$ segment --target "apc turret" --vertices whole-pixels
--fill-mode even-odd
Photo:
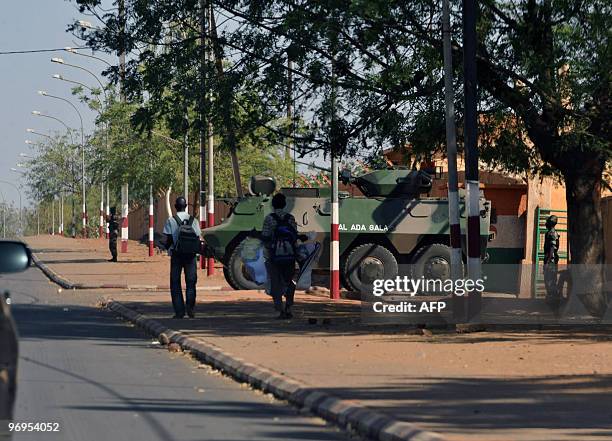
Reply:
[[[391,197],[418,198],[421,194],[425,194],[430,192],[432,185],[432,176],[423,170],[413,170],[398,168],[393,169],[376,170],[355,178],[353,178],[348,170],[343,170],[340,177],[344,183],[356,185],[366,197]]]

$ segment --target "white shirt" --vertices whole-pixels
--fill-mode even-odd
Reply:
[[[168,254],[171,255],[176,243],[178,242],[178,236],[179,226],[174,218],[175,217],[169,217],[165,223],[163,231],[163,234],[172,235],[173,241],[172,245],[168,251]],[[197,218],[194,218],[193,223],[193,228],[195,233],[199,236],[201,236],[201,230],[199,226],[199,222]],[[182,212],[177,212],[178,217],[183,221],[189,219],[190,215],[188,212],[184,211]]]

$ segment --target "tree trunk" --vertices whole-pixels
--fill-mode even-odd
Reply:
[[[602,317],[607,307],[607,294],[604,289],[604,249],[603,226],[601,211],[601,183],[603,166],[599,160],[584,161],[582,166],[576,164],[573,170],[568,170],[564,172],[568,213],[568,231],[573,295],[578,295],[587,310],[595,316]]]
[[[237,155],[237,144],[234,126],[231,115],[231,105],[232,99],[230,87],[226,82],[224,75],[222,49],[219,43],[214,15],[210,13],[211,33],[211,40],[213,44],[213,49],[215,65],[218,74],[221,79],[223,91],[221,95],[223,110],[223,118],[227,135],[227,140],[230,152],[231,161],[234,180],[238,197],[243,197],[243,192],[238,158]]]

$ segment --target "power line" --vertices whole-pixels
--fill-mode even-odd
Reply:
[[[26,50],[4,51],[0,51],[0,55],[22,54],[37,53],[50,52],[63,51],[66,49],[62,48],[56,48],[52,49],[44,49]],[[88,49],[88,47],[76,47],[73,49]]]

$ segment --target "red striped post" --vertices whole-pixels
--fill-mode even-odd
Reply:
[[[150,186],[149,203],[149,227],[148,229],[149,257],[151,257],[154,255],[154,212],[153,195],[152,186]]]
[[[203,196],[204,194],[201,190],[200,195],[199,217],[200,223],[200,229],[203,230],[206,228],[206,204],[204,203]],[[202,270],[206,268],[206,258],[202,255],[200,255],[199,261],[200,265],[200,269],[202,269]]]
[[[331,241],[330,264],[330,298],[336,300],[340,298],[339,257],[339,209],[338,186],[338,163],[336,157],[332,155],[332,197],[331,230]]]
[[[108,219],[110,215],[110,195],[108,183],[106,185],[106,205],[105,209],[106,219]],[[108,239],[109,237],[109,227],[108,222],[105,222],[105,238]]]
[[[480,224],[480,200],[477,139],[478,135],[477,118],[477,84],[476,47],[477,43],[476,24],[476,17],[477,11],[476,0],[463,0],[463,7],[464,89],[465,110],[464,114],[465,152],[466,170],[465,174],[466,188],[467,222],[467,248],[468,278],[472,280],[480,279],[481,275]],[[473,319],[480,313],[481,305],[481,297],[479,292],[471,292],[468,299],[468,316]]]
[[[102,183],[101,186],[101,192],[100,207],[99,214],[100,218],[99,225],[99,238],[103,239],[104,237],[104,183]]]
[[[207,226],[211,227],[215,225],[214,206],[214,136],[212,123],[209,120],[208,127],[208,137],[207,160],[208,171],[207,176],[208,181],[207,184],[207,192],[208,192],[206,208],[207,208]],[[207,260],[207,276],[211,276],[214,275],[214,258],[210,257]]]
[[[85,202],[83,202],[82,207],[82,221],[83,237],[87,238],[88,237],[87,226],[87,219],[86,206]]]
[[[451,253],[450,258],[451,280],[459,280],[463,275],[461,270],[462,258],[458,187],[457,158],[457,153],[453,82],[450,13],[449,0],[443,0],[443,16],[442,20],[443,28],[444,79],[445,83],[445,113],[447,148],[448,176],[448,206]],[[465,298],[453,294],[453,313],[456,319],[462,319],[465,314]]]
[[[63,206],[64,208],[63,201],[63,191],[61,191],[60,194],[60,204],[59,223],[59,235],[62,236],[63,236],[64,232],[63,223]]]
[[[207,214],[207,221],[206,225],[210,226],[214,226],[215,222],[214,207],[214,198],[211,202],[211,195],[209,195],[209,200],[207,204],[208,213]],[[206,264],[207,272],[207,276],[210,276],[214,275],[214,258],[209,257]]]
[[[128,184],[123,184],[121,189],[122,209],[122,214],[121,237],[121,253],[127,253],[128,249],[129,224],[128,217],[129,214],[128,209],[129,197],[128,190]]]

